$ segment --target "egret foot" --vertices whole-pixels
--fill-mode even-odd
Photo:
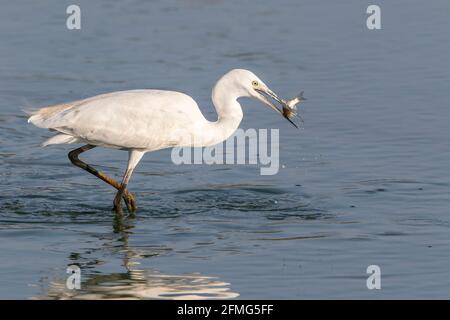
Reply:
[[[131,193],[128,192],[126,184],[122,184],[118,190],[114,199],[113,204],[113,209],[117,214],[122,215],[123,213],[121,203],[123,197],[128,210],[131,214],[136,209],[136,205],[134,197]]]
[[[129,213],[133,213],[136,211],[137,207],[135,197],[132,193],[128,192],[129,191],[125,189],[122,197],[127,207],[127,209]]]
[[[122,195],[121,193],[120,195],[120,190],[116,195],[113,202],[113,209],[116,213],[118,215],[122,216],[123,214],[123,210],[121,205]]]

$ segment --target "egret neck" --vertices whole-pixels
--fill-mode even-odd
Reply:
[[[204,129],[201,135],[203,144],[209,146],[214,145],[223,141],[230,137],[235,132],[243,118],[243,114],[241,106],[237,99],[241,97],[249,95],[236,89],[232,90],[228,90],[227,84],[219,81],[214,88],[212,94],[212,101],[217,113],[218,117],[217,121],[213,122],[207,121]]]

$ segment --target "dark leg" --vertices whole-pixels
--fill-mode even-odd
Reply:
[[[113,202],[113,209],[116,213],[120,215],[122,214],[121,199],[122,199],[124,194],[124,190],[126,190],[126,184],[123,184],[118,190],[118,192],[117,192]]]
[[[92,149],[96,147],[96,146],[88,144],[69,152],[68,156],[71,162],[75,165],[83,169],[104,181],[118,190],[122,189],[121,188],[121,184],[112,178],[103,173],[99,171],[93,167],[85,163],[78,158],[79,155],[84,152]],[[126,204],[128,211],[132,212],[136,210],[136,202],[134,197],[125,187],[121,194]]]

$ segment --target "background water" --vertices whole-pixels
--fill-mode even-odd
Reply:
[[[447,0],[419,1],[377,1],[382,10],[382,30],[369,31],[366,27],[368,1],[208,1],[204,0],[160,1],[129,0],[120,2],[81,0],[82,30],[66,30],[66,8],[72,1],[3,2],[0,9],[0,298],[177,298],[181,297],[202,298],[450,298],[449,131],[450,4]],[[38,147],[51,133],[27,124],[21,109],[74,100],[109,91],[139,88],[168,88],[186,92],[196,99],[209,120],[216,117],[209,98],[214,81],[229,69],[238,67],[251,69],[283,97],[290,97],[304,89],[308,100],[303,106],[304,128],[299,131],[256,102],[244,100],[244,128],[280,128],[280,172],[274,176],[261,176],[256,165],[172,165],[169,150],[147,154],[133,177],[130,189],[137,194],[139,207],[136,218],[115,219],[111,209],[114,190],[69,163],[66,154],[73,146]],[[126,152],[96,149],[82,157],[119,179],[126,165]],[[73,264],[81,266],[82,290],[65,290],[66,267]],[[382,290],[366,289],[366,267],[373,264],[381,266]]]

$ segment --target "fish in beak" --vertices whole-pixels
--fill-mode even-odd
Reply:
[[[277,96],[274,92],[267,88],[268,89],[255,89],[259,94],[258,99],[268,106],[274,110],[279,113],[293,125],[298,129],[298,126],[292,119],[296,117],[297,115],[296,109],[296,105],[302,101],[307,100],[303,96],[303,91],[297,96],[292,99],[287,101],[282,99]],[[272,100],[277,101],[281,106],[281,110],[272,102]],[[299,118],[303,123],[303,120],[300,116]]]
[[[307,100],[307,99],[303,97],[303,90],[301,93],[292,99],[287,101],[283,100],[283,107],[282,112],[284,117],[289,121],[296,127],[298,128],[297,124],[296,124],[291,120],[297,116],[299,116],[298,117],[302,123],[304,122],[300,115],[297,114],[296,109],[297,111],[296,105],[301,102]]]

